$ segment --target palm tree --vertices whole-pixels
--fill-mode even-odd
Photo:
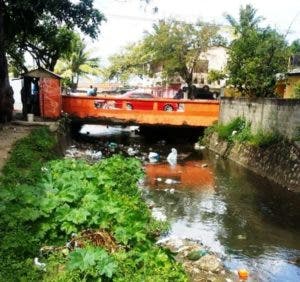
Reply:
[[[77,89],[78,83],[80,77],[85,77],[88,75],[99,75],[100,71],[99,67],[100,59],[96,57],[90,57],[91,53],[90,51],[86,51],[86,46],[84,42],[77,36],[73,43],[72,51],[68,54],[62,59],[58,61],[55,67],[55,72],[61,75],[65,80],[65,84],[71,87],[72,92]]]

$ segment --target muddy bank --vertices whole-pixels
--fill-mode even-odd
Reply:
[[[286,141],[282,141],[276,144],[274,144],[266,148],[255,147],[247,144],[237,143],[232,144],[228,142],[219,139],[217,133],[213,133],[205,139],[206,144],[210,150],[211,150],[222,156],[234,161],[259,175],[277,183],[290,191],[300,192],[300,149],[293,143]]]

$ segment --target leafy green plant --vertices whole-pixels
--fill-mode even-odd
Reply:
[[[249,143],[254,146],[263,147],[267,147],[271,145],[279,142],[283,139],[281,135],[279,133],[275,132],[267,132],[260,130],[257,133],[252,135],[250,140]]]
[[[37,182],[41,179],[41,171],[45,162],[49,160],[57,157],[54,148],[56,142],[55,138],[47,128],[38,128],[33,130],[29,136],[17,142],[13,148],[9,159],[3,169],[3,174],[0,180],[1,187],[0,194],[0,200],[1,204],[0,209],[0,234],[1,238],[0,245],[0,281],[15,281],[24,279],[24,277],[31,281],[41,281],[41,272],[34,268],[31,258],[38,253],[39,245],[39,241],[34,235],[35,222],[40,217],[39,202],[44,195],[39,186],[35,186]]]
[[[117,265],[113,258],[104,250],[100,248],[90,246],[83,249],[77,249],[69,254],[68,271],[74,271],[78,272],[81,277],[85,280],[89,277],[95,278],[103,276],[108,278],[112,278],[113,274],[116,272]]]
[[[47,161],[57,157],[54,147],[55,147],[56,141],[54,135],[50,133],[49,129],[46,127],[42,127],[36,129],[32,131],[30,135],[22,139],[17,141],[12,151],[10,158],[3,168],[3,176],[1,180],[4,185],[14,186],[23,183],[32,184],[36,182],[40,177],[40,172],[44,162],[48,162]]]
[[[121,156],[115,156],[92,165],[82,161],[77,161],[69,159],[52,161],[47,164],[43,163],[47,158],[42,155],[37,154],[40,159],[38,170],[28,171],[36,176],[31,181],[27,181],[27,175],[24,184],[12,185],[0,191],[0,196],[2,204],[0,209],[2,229],[0,233],[2,237],[1,246],[1,256],[7,258],[0,261],[0,278],[9,277],[7,281],[12,281],[27,277],[32,281],[87,281],[104,280],[124,281],[124,277],[129,280],[138,281],[151,281],[152,277],[166,281],[185,281],[186,277],[182,267],[173,261],[169,254],[156,246],[154,241],[160,232],[166,230],[166,225],[153,219],[149,210],[142,198],[141,193],[137,186],[138,181],[143,174],[139,161],[135,159],[127,159]],[[79,234],[83,230],[95,230],[100,228],[110,234],[119,247],[115,253],[111,253],[98,246],[89,243],[70,252],[69,256],[63,256],[60,251],[63,245],[71,238],[73,233]],[[32,260],[29,268],[24,268],[28,263],[25,258],[37,256],[42,245],[51,245],[58,246],[53,254],[43,260],[47,265],[47,274],[33,267]],[[33,153],[28,148],[28,155],[33,155],[44,147],[51,146],[46,142],[32,143]],[[12,171],[8,170],[4,178],[7,183]],[[23,177],[16,172],[21,183]]]
[[[230,122],[226,124],[216,124],[209,128],[205,130],[205,135],[203,139],[204,140],[211,134],[214,132],[217,132],[220,139],[224,140],[231,143],[235,142],[238,143],[247,143],[254,146],[261,147],[266,147],[278,142],[279,142],[284,138],[277,132],[266,132],[262,130],[258,130],[256,133],[252,133],[250,123],[244,119],[239,117],[234,119]]]
[[[237,136],[242,133],[245,129],[248,131],[249,125],[243,118],[239,117],[238,117],[226,124],[221,124],[217,125],[216,130],[220,138],[229,142],[233,142],[234,140],[238,139]],[[240,138],[243,139],[242,135],[241,134]]]

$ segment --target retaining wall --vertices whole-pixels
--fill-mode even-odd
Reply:
[[[219,139],[216,132],[205,138],[208,148],[224,157],[228,158],[252,171],[277,183],[289,190],[296,192],[300,192],[300,150],[296,145],[286,140],[279,142],[281,143],[274,144],[266,148],[261,148],[239,143],[231,144],[225,141]]]
[[[251,127],[254,133],[261,129],[264,131],[276,131],[290,140],[296,140],[300,141],[300,99],[258,99],[252,100],[241,98],[235,98],[223,97],[221,103],[219,117],[219,122],[226,123],[239,116],[244,118],[251,123]]]

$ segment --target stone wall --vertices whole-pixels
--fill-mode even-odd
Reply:
[[[265,148],[254,147],[246,144],[231,144],[225,141],[219,139],[216,132],[205,138],[208,148],[224,157],[228,158],[252,171],[277,183],[289,190],[297,192],[300,192],[300,150],[296,145],[288,141],[283,141]]]
[[[237,117],[243,117],[250,122],[253,132],[255,132],[260,129],[267,131],[276,131],[291,140],[296,140],[300,141],[300,99],[257,99],[253,100],[238,98],[240,99],[224,97],[221,101],[220,113],[219,118],[219,122],[226,123]]]

